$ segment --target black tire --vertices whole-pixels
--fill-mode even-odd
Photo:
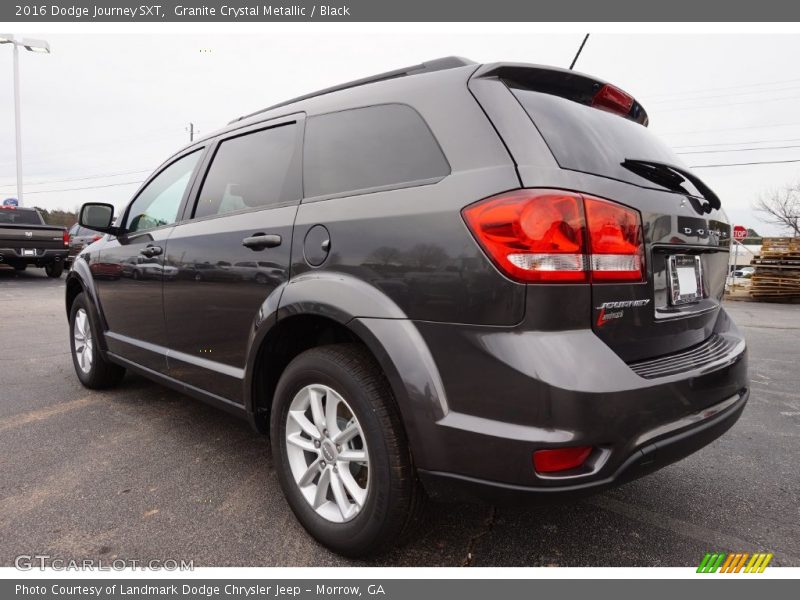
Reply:
[[[27,268],[27,264],[15,264],[13,267],[16,271],[21,272],[26,270]]]
[[[288,503],[300,522],[315,539],[337,553],[351,557],[374,556],[409,538],[421,521],[424,510],[425,494],[416,476],[405,432],[388,382],[374,359],[363,346],[356,344],[337,344],[308,350],[296,357],[286,368],[277,385],[271,417],[271,443],[277,474]],[[369,489],[363,506],[352,520],[341,523],[332,522],[319,515],[304,497],[291,472],[286,445],[286,425],[291,402],[300,390],[311,384],[327,385],[345,398],[362,428],[369,450]]]
[[[82,291],[75,299],[70,310],[69,324],[70,338],[69,339],[73,363],[77,377],[84,386],[91,389],[103,389],[115,386],[121,381],[125,374],[125,368],[105,360],[99,349],[98,334],[101,330],[97,314],[92,304]],[[90,336],[92,340],[91,357],[91,367],[85,372],[80,365],[76,349],[75,334],[76,318],[80,310],[85,311],[90,327]]]
[[[55,262],[45,266],[45,271],[48,277],[53,278],[60,278],[64,270],[64,264],[61,262]]]

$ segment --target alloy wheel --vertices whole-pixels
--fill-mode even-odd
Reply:
[[[86,311],[82,308],[77,311],[74,322],[73,331],[73,341],[74,349],[78,364],[81,371],[88,374],[91,371],[93,358],[93,342],[90,323]]]
[[[286,448],[290,467],[294,480],[305,499],[318,515],[331,522],[343,523],[354,519],[364,506],[368,496],[370,480],[369,455],[363,431],[354,413],[343,397],[329,386],[313,384],[304,387],[296,394],[289,408],[286,423]]]

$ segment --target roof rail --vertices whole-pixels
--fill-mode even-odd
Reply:
[[[457,68],[477,64],[473,61],[458,56],[451,56],[431,60],[412,66],[398,69],[360,79],[321,90],[294,98],[242,116],[230,122],[232,123],[278,108],[311,98],[335,92],[381,81],[413,75]]]

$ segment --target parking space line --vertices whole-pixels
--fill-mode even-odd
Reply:
[[[102,398],[95,396],[88,396],[83,398],[16,415],[11,416],[0,420],[0,431],[4,431],[10,429],[15,428],[39,421],[93,404],[98,403]]]

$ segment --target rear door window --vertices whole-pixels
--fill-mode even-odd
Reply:
[[[297,146],[297,123],[289,123],[223,140],[218,146],[202,186],[194,213],[194,218],[199,218],[255,208],[267,208],[300,199],[299,172],[294,168]]]
[[[557,96],[520,88],[509,87],[543,137],[559,165],[563,168],[616,179],[652,188],[654,182],[641,176],[622,166],[625,159],[651,161],[688,169],[676,154],[644,126],[617,115],[591,107]]]
[[[422,117],[408,105],[388,104],[348,110],[311,117],[306,122],[304,149],[304,189],[306,198],[397,187],[434,182],[450,174],[450,167],[438,143]]]

